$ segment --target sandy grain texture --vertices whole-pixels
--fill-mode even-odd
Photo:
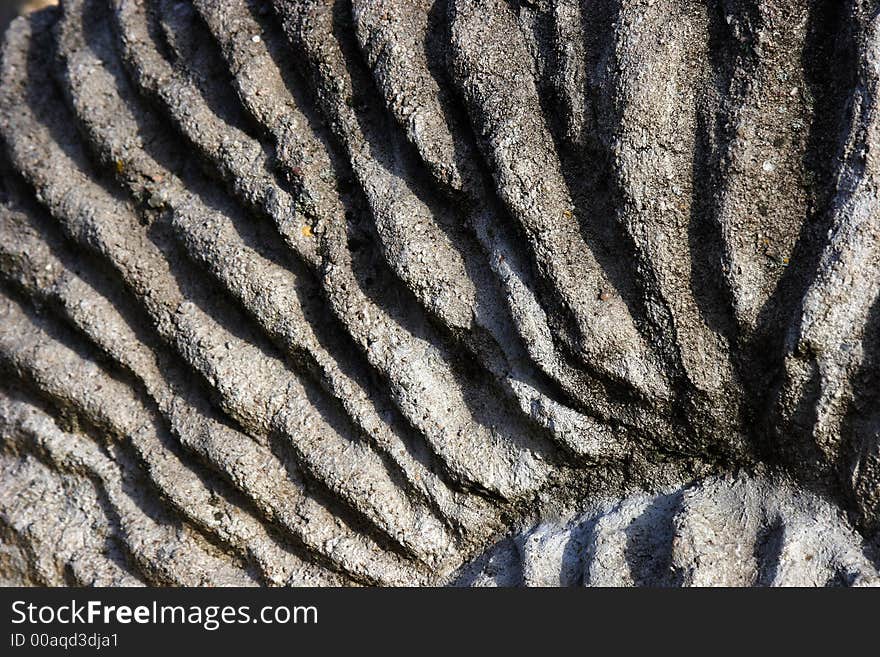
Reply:
[[[5,36],[0,76],[0,582],[36,584],[391,585],[448,584],[807,585],[875,583],[880,538],[880,160],[880,17],[869,0],[272,0],[70,0],[16,19]]]

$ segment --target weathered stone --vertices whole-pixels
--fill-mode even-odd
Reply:
[[[272,0],[73,0],[17,19],[7,32],[0,71],[0,582],[54,584],[536,584],[717,585],[875,583],[880,533],[880,160],[880,18],[869,0],[586,0]]]

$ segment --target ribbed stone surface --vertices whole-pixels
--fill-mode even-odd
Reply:
[[[486,586],[741,586],[880,586],[880,574],[862,550],[862,541],[838,509],[810,493],[801,491],[779,476],[739,474],[712,478],[652,494],[636,493],[620,501],[606,502],[568,522],[549,520],[501,542],[461,570],[454,582],[459,585]]]
[[[72,0],[16,20],[6,35],[0,72],[0,582],[53,584],[377,585],[500,582],[514,584],[858,584],[875,582],[880,532],[880,144],[880,17],[869,0],[387,0]]]

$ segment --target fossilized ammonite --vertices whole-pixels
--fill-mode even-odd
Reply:
[[[860,584],[877,582],[880,495],[880,4],[873,0],[73,0],[17,19],[6,34],[0,71],[0,583],[141,584]]]

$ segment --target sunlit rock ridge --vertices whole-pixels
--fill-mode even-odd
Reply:
[[[156,0],[71,0],[15,20],[5,36],[0,71],[0,582],[9,584],[152,585],[808,585],[877,583],[880,524],[880,4],[864,0]]]

